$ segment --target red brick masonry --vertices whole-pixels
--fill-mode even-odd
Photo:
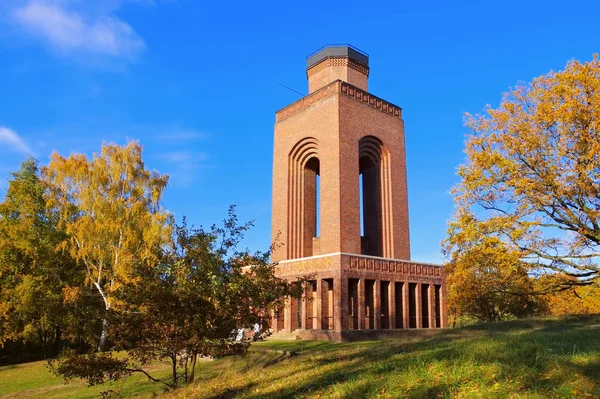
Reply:
[[[379,337],[385,331],[446,327],[446,289],[442,266],[410,261],[410,247],[404,128],[401,108],[368,92],[369,63],[367,54],[348,46],[331,46],[312,55],[307,63],[308,95],[276,113],[274,145],[272,231],[274,244],[273,261],[278,262],[277,275],[290,281],[311,275],[300,298],[288,298],[285,308],[271,321],[274,331],[300,331],[302,335],[320,339],[351,339]],[[381,331],[374,335],[368,331]]]
[[[435,328],[446,327],[446,309],[444,276],[442,267],[430,264],[345,253],[336,253],[278,262],[277,270],[278,275],[291,281],[307,275],[312,275],[310,281],[306,283],[302,297],[288,299],[285,309],[277,316],[273,316],[272,325],[275,332],[279,331],[310,330],[310,334],[303,333],[302,336],[323,339],[345,340],[360,339],[358,334],[337,334],[344,331],[363,330],[385,330],[419,328]],[[362,337],[374,337],[382,334],[367,334]]]

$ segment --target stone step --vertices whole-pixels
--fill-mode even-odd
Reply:
[[[279,331],[281,332],[274,333],[265,338],[266,341],[289,340],[290,341],[299,340],[300,338],[298,331],[299,330],[296,330],[292,332]]]

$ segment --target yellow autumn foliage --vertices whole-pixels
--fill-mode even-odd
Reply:
[[[567,286],[597,286],[600,275],[598,263],[600,238],[600,62],[596,56],[589,62],[570,61],[562,71],[552,72],[535,79],[529,84],[522,84],[505,93],[498,108],[488,107],[485,115],[466,114],[465,123],[472,131],[466,142],[466,163],[459,167],[460,183],[452,189],[458,210],[449,227],[449,234],[444,249],[453,263],[465,261],[465,256],[475,250],[495,260],[499,266],[507,263],[502,260],[508,257],[517,258],[530,275],[561,277],[551,279],[553,283],[539,289],[548,291]]]

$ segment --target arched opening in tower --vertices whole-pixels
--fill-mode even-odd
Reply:
[[[379,256],[383,256],[382,239],[382,209],[381,186],[380,159],[367,155],[359,157],[359,173],[361,229],[361,253],[365,255]]]
[[[319,224],[320,208],[320,163],[318,157],[312,157],[305,163],[304,170],[304,202],[304,235],[303,239],[304,245],[303,256],[311,256],[320,254],[319,238],[320,222]]]

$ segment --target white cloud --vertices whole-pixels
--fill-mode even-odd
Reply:
[[[190,166],[194,165],[207,158],[206,154],[202,153],[194,153],[190,151],[173,151],[169,152],[165,152],[157,154],[156,158],[163,161],[167,163],[178,164],[183,167],[189,168]]]
[[[22,138],[15,132],[5,127],[0,126],[0,149],[6,148],[25,154],[29,155],[33,154],[33,152]]]
[[[33,36],[42,40],[53,49],[65,54],[87,54],[134,59],[145,47],[144,42],[131,26],[111,13],[111,8],[104,8],[96,9],[92,12],[83,8],[85,3],[47,0],[35,0],[27,2],[24,6],[16,8],[12,14],[15,22]]]
[[[165,163],[167,173],[169,174],[175,184],[180,187],[189,187],[192,183],[194,181],[197,170],[203,167],[203,163],[209,156],[205,153],[188,151],[185,150],[181,151],[174,151],[162,152],[155,155],[155,158]]]
[[[161,133],[154,136],[154,139],[158,140],[171,141],[186,141],[191,140],[202,139],[208,137],[208,134],[198,132],[197,131],[175,129],[166,133]]]
[[[167,152],[161,153],[156,155],[156,158],[165,161],[169,163],[183,163],[191,160],[193,156],[190,151],[173,151],[171,152]]]

